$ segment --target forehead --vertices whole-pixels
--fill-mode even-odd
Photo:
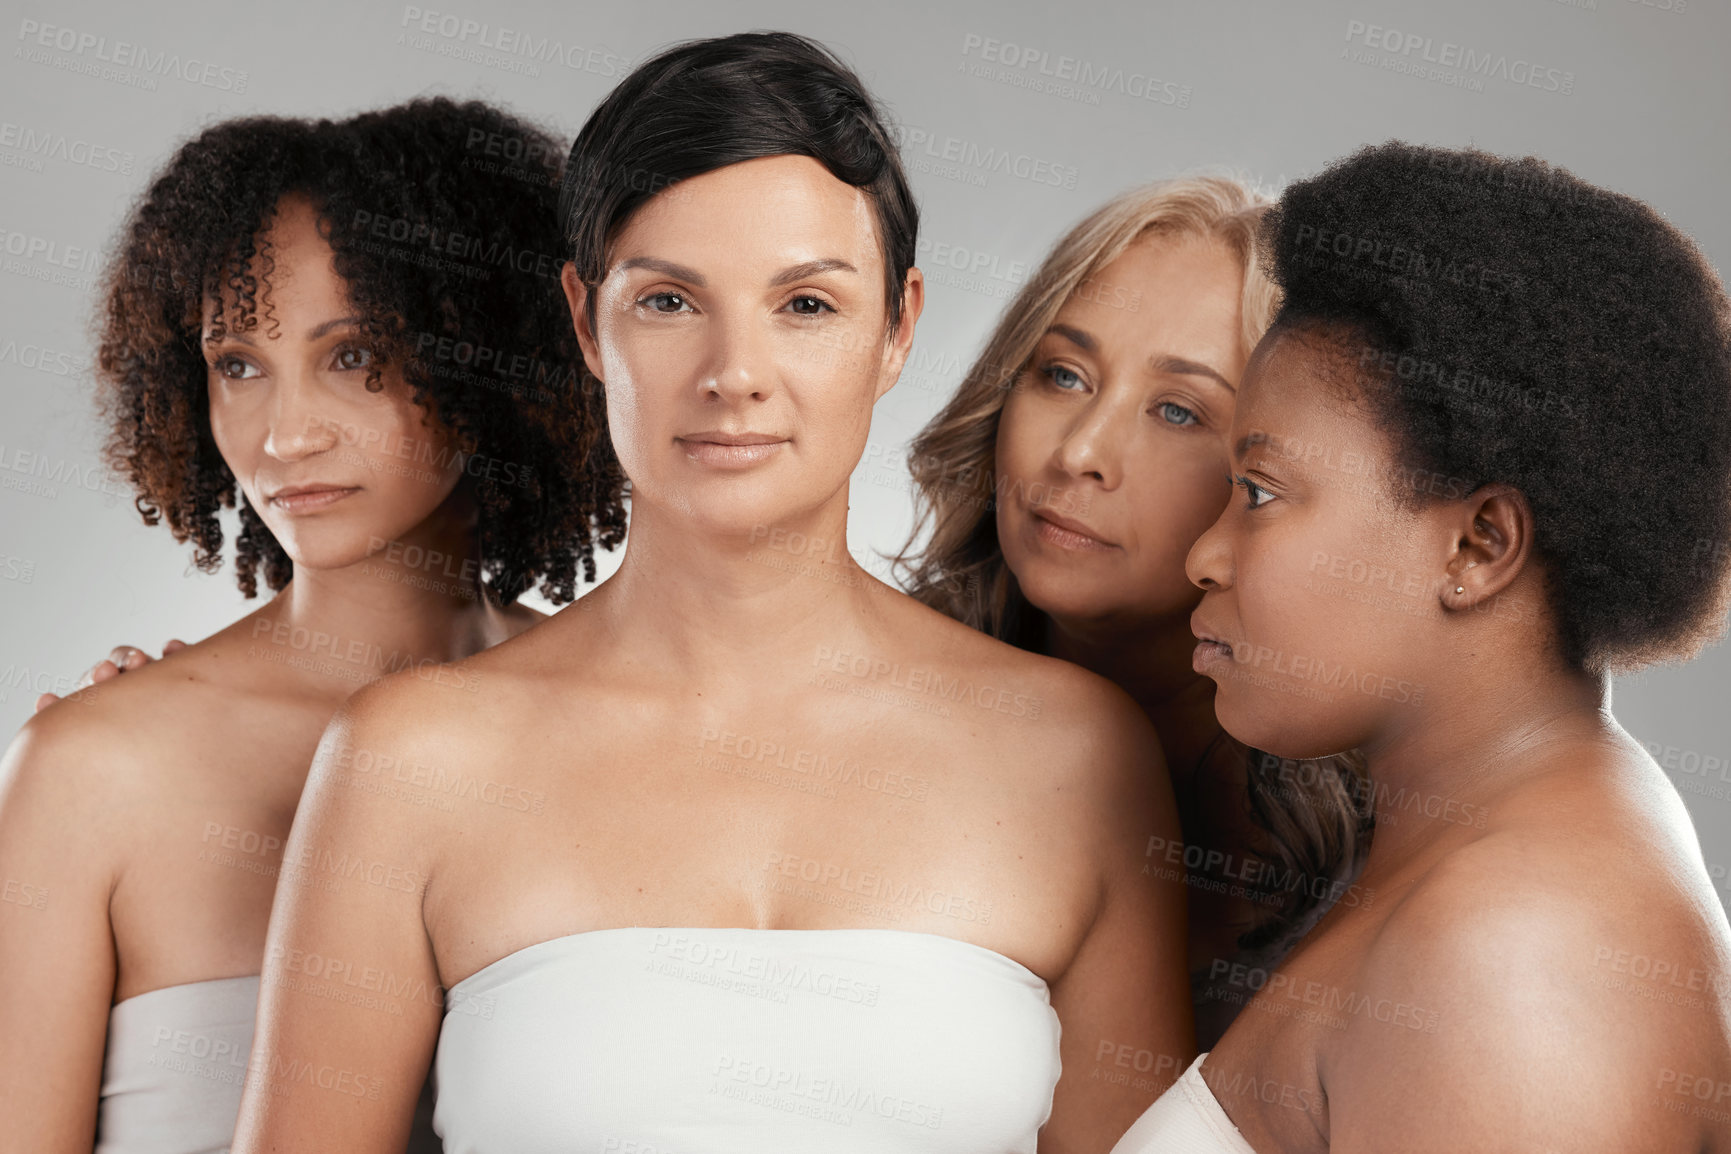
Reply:
[[[1055,320],[1105,337],[1108,345],[1099,352],[1108,360],[1115,346],[1136,357],[1155,349],[1206,363],[1230,377],[1241,367],[1243,358],[1241,319],[1243,268],[1236,255],[1220,240],[1187,232],[1144,235],[1085,280],[1067,297]]]
[[[777,155],[740,162],[680,181],[636,210],[620,233],[609,255],[609,263],[643,254],[671,257],[677,251],[687,261],[724,257],[728,264],[784,263],[789,259],[841,256],[865,271],[864,261],[880,262],[872,200],[867,193],[833,176],[820,162],[805,156]]]
[[[262,312],[267,299],[272,314],[305,308],[322,309],[341,307],[346,298],[346,287],[335,268],[335,254],[320,232],[318,214],[309,200],[292,195],[280,203],[267,228],[257,236],[257,250],[249,260],[246,271],[258,284],[251,294],[251,311]],[[240,290],[229,277],[221,287],[223,312],[236,313],[242,302]],[[207,327],[212,322],[218,301],[206,297],[203,313]]]
[[[1329,459],[1329,453],[1380,457],[1386,453],[1387,440],[1358,391],[1355,357],[1352,346],[1314,333],[1273,330],[1258,344],[1245,371],[1234,415],[1232,440],[1235,447],[1247,438],[1252,442],[1240,456],[1249,459],[1261,450],[1289,459]]]

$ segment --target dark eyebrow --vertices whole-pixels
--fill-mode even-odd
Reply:
[[[616,266],[616,271],[625,271],[636,268],[643,268],[705,288],[708,282],[701,274],[692,269],[673,262],[654,257],[645,256],[631,258],[621,262]]]
[[[1250,447],[1271,442],[1272,438],[1265,432],[1253,431],[1238,440],[1234,447],[1233,452],[1233,457],[1241,457]]]
[[[307,333],[306,339],[311,341],[320,339],[335,329],[342,327],[357,326],[363,323],[364,318],[357,316],[349,316],[328,320],[316,326]],[[221,340],[257,347],[255,342],[243,332],[231,330],[224,334]],[[207,344],[220,343],[214,336],[207,334],[203,338],[203,343]]]
[[[839,258],[821,258],[789,267],[776,274],[769,282],[773,288],[830,271],[859,272],[852,264]],[[707,280],[697,271],[673,262],[653,257],[636,257],[621,262],[616,268],[621,271],[637,268],[643,268],[685,281],[698,287],[707,287]]]
[[[852,264],[838,258],[820,258],[790,267],[777,274],[770,282],[773,288],[831,271],[859,272]]]

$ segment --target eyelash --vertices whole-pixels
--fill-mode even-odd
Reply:
[[[1200,424],[1200,416],[1193,410],[1174,402],[1166,401],[1156,407],[1161,410],[1176,410],[1187,415],[1190,420],[1182,421],[1172,421],[1168,418],[1168,423],[1180,427]]]
[[[1256,494],[1262,494],[1269,499],[1273,499],[1273,494],[1245,476],[1237,474],[1234,478],[1235,485],[1245,491],[1247,499],[1246,510],[1253,510],[1261,507],[1266,501],[1256,501]]]
[[[649,294],[635,302],[641,306],[660,298],[673,298],[685,302],[684,294],[668,291]],[[836,309],[826,301],[811,294],[803,294],[794,298],[789,303],[806,300],[814,302],[830,313],[836,313]],[[806,312],[794,314],[803,317],[815,317],[823,314],[820,312]],[[651,307],[651,311],[663,315],[677,315],[677,311],[667,312]]]
[[[1156,411],[1175,410],[1186,415],[1190,419],[1178,421],[1171,420],[1162,413],[1162,418],[1175,427],[1186,427],[1200,424],[1200,415],[1193,410],[1175,402],[1165,401],[1156,406]],[[1050,363],[1040,367],[1039,372],[1055,387],[1063,391],[1076,391],[1074,387],[1059,383],[1055,375],[1060,372],[1065,373],[1080,380],[1079,374],[1061,365]]]
[[[344,344],[333,350],[332,363],[335,372],[365,372],[375,367],[376,355],[373,350],[362,345]],[[220,354],[209,363],[211,369],[226,380],[237,381],[252,379],[265,375],[257,367],[242,357],[231,353]],[[255,371],[253,376],[230,376],[222,371],[227,364],[238,364]],[[341,362],[343,357],[351,353],[363,354],[367,359],[365,364],[344,366]]]

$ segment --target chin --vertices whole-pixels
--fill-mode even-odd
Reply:
[[[1302,760],[1323,757],[1354,748],[1359,743],[1338,735],[1337,728],[1315,712],[1324,704],[1297,697],[1281,700],[1286,695],[1256,687],[1240,685],[1229,688],[1221,684],[1214,701],[1216,717],[1223,729],[1240,743],[1280,758]]]

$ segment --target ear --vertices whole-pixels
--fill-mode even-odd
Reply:
[[[1523,494],[1511,486],[1495,483],[1482,486],[1457,503],[1451,528],[1454,539],[1439,597],[1444,610],[1466,610],[1491,601],[1507,590],[1524,569],[1532,553],[1534,526],[1533,515]]]
[[[577,275],[573,261],[566,261],[561,270],[561,284],[567,300],[573,328],[578,341],[586,367],[597,381],[605,381],[600,371],[601,360],[598,343],[588,322],[587,305],[590,290]]]
[[[896,330],[885,344],[874,401],[881,398],[896,383],[910,353],[916,323],[923,309],[923,273],[916,267],[910,267],[904,282],[901,319]]]

